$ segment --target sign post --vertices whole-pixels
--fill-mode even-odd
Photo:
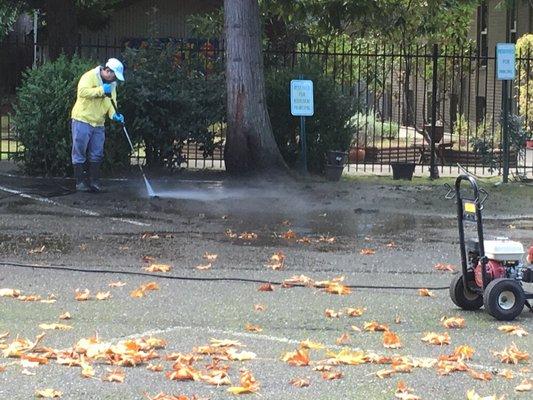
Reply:
[[[502,81],[502,110],[503,136],[502,140],[503,152],[503,183],[508,183],[509,167],[509,112],[509,82],[515,79],[516,64],[515,55],[515,44],[511,43],[498,43],[496,49],[496,59],[497,79]]]
[[[302,159],[301,157],[302,167],[305,174],[307,171],[307,141],[305,127],[305,117],[314,115],[313,81],[309,80],[302,80],[303,76],[300,75],[300,79],[296,80],[291,80],[290,85],[290,93],[291,115],[300,117],[300,136]]]

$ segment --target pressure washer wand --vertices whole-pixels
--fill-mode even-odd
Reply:
[[[139,163],[137,164],[140,170],[144,180],[147,191],[148,194],[150,198],[156,198],[157,196],[154,191],[145,174],[141,164]],[[135,151],[131,140],[124,123],[121,123],[123,130],[132,151],[133,152]],[[118,113],[116,104],[112,97],[110,99],[115,113]]]

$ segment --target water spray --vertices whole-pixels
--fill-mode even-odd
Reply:
[[[139,163],[137,164],[143,177],[147,192],[148,196],[153,199],[156,198],[160,198],[155,193],[152,187],[145,174],[141,164]],[[121,123],[123,130],[132,151],[133,152],[135,151],[129,135],[126,128],[124,123]],[[114,109],[115,113],[118,113],[117,108],[115,101],[111,98],[110,98],[112,105]]]

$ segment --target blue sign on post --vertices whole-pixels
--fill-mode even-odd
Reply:
[[[515,56],[515,44],[511,43],[498,43],[496,49],[496,56],[497,80],[514,80],[516,75]]]
[[[291,80],[290,87],[291,113],[294,116],[313,116],[314,112],[313,87],[313,82],[310,80]]]

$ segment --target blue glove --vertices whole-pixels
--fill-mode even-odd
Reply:
[[[103,86],[103,90],[105,95],[111,95],[113,89],[113,85],[111,84],[105,83],[101,86]]]
[[[122,124],[124,124],[124,116],[122,114],[116,113],[114,115],[113,113],[112,120],[113,120]]]

